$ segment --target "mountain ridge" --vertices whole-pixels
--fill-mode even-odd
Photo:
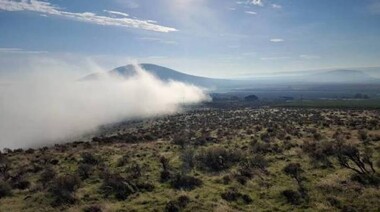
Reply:
[[[208,88],[222,90],[240,88],[261,87],[269,85],[311,84],[360,84],[365,83],[380,84],[380,79],[375,78],[361,70],[340,69],[323,71],[310,73],[303,73],[305,74],[295,76],[289,75],[266,77],[261,77],[241,79],[221,79],[197,76],[185,73],[159,65],[147,63],[140,63],[140,67],[161,80],[166,82],[171,80],[178,81],[203,87]],[[132,77],[137,73],[136,66],[130,64],[128,65],[118,67],[107,72],[112,75],[117,75],[126,78]],[[95,80],[101,78],[101,74],[96,73],[85,76],[82,80]]]

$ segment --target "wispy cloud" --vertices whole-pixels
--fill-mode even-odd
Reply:
[[[137,38],[137,39],[146,41],[157,42],[164,44],[169,44],[174,45],[179,44],[175,41],[169,40],[165,40],[160,38],[152,37],[139,37],[141,38]]]
[[[110,14],[115,15],[126,17],[129,17],[129,14],[121,12],[108,10],[104,10],[104,12],[106,12]]]
[[[284,39],[278,38],[273,38],[269,40],[271,41],[269,42],[279,43],[280,42],[284,42]]]
[[[0,48],[0,55],[1,53],[14,54],[38,54],[49,53],[46,51],[36,51],[26,50],[18,48]]]
[[[257,13],[253,11],[245,11],[246,14],[252,15],[256,15]]]
[[[237,49],[241,47],[240,45],[236,44],[230,44],[232,45],[227,45],[227,47],[233,49]]]
[[[257,52],[245,52],[241,54],[243,55],[241,56],[250,57],[258,55],[257,54]]]
[[[282,56],[278,57],[261,57],[260,60],[265,60],[263,61],[270,60],[283,60],[290,59],[290,57],[286,56]]]
[[[276,9],[280,9],[283,7],[281,5],[277,4],[272,4],[272,6],[271,4],[272,8]]]
[[[53,5],[49,2],[42,1],[38,0],[32,0],[28,1],[24,0],[20,1],[6,0],[0,0],[0,10],[13,11],[28,11],[35,12],[47,15],[59,16],[72,19],[78,21],[86,22],[101,25],[118,26],[122,27],[135,28],[159,32],[170,32],[177,31],[177,29],[156,24],[151,21],[147,20],[141,20],[127,17],[127,14],[121,12],[113,11],[106,11],[114,15],[118,15],[123,17],[114,17],[98,15],[94,13],[90,12],[84,12],[80,13],[63,11],[58,7]]]
[[[133,9],[139,8],[141,6],[134,0],[117,0],[115,1],[122,5],[128,8]]]
[[[166,59],[169,57],[165,56],[148,56],[147,59]]]
[[[316,55],[308,55],[302,54],[304,55],[299,55],[300,58],[303,59],[309,60],[320,59],[320,56]]]

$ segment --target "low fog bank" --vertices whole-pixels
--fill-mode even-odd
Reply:
[[[16,82],[2,84],[0,91],[0,148],[21,148],[36,147],[44,145],[49,145],[69,139],[96,130],[99,126],[133,118],[140,118],[173,113],[179,111],[184,104],[193,104],[208,100],[209,96],[201,88],[175,81],[163,82],[137,66],[138,74],[126,80],[113,76],[108,76],[101,80],[95,81],[84,81],[66,80],[71,77],[63,77],[59,74],[51,75],[45,73]]]

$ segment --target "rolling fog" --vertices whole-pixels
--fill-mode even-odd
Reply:
[[[176,112],[181,109],[181,105],[197,103],[209,100],[208,96],[203,89],[195,86],[173,81],[169,82],[163,82],[138,67],[138,74],[126,80],[113,76],[107,76],[103,79],[98,81],[83,81],[67,80],[71,77],[64,77],[60,74],[37,74],[22,80],[1,86],[0,95],[0,148],[22,148],[35,147],[67,141],[71,138],[94,131],[101,125],[112,123],[133,118],[147,117]]]

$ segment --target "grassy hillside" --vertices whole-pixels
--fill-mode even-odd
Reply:
[[[322,109],[266,109],[200,110],[154,119],[131,125],[127,123],[117,127],[111,132],[99,137],[94,137],[92,142],[76,142],[38,149],[20,150],[4,150],[0,157],[0,211],[202,211],[380,211],[380,183],[380,124],[378,111],[361,111]]]

